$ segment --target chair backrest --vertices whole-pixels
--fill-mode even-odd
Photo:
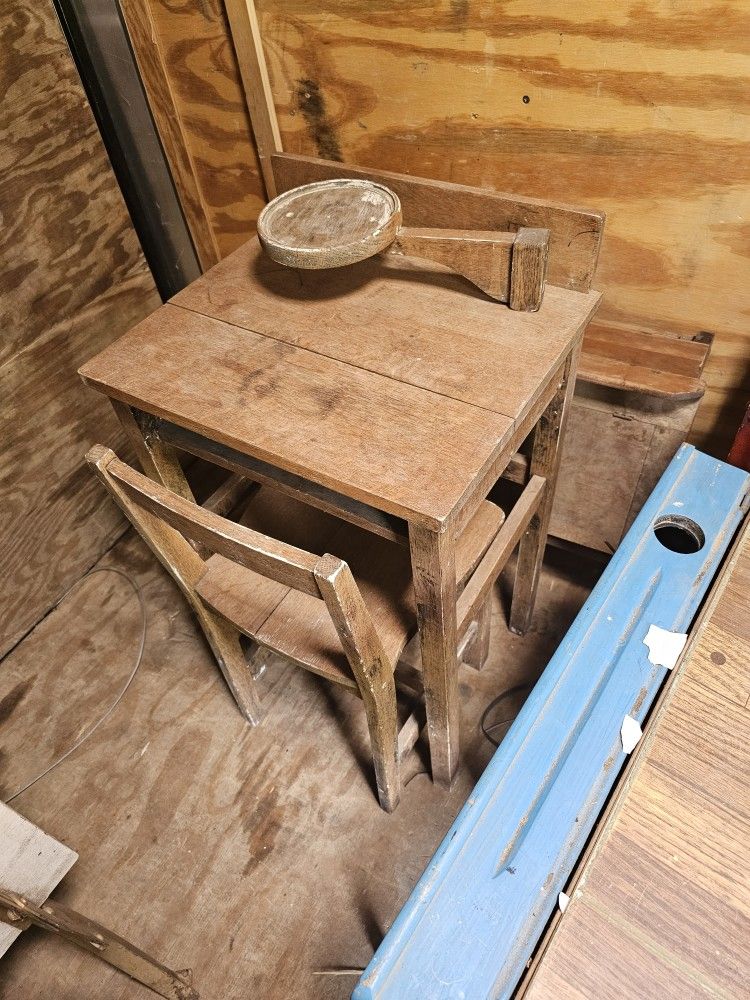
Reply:
[[[113,451],[97,444],[88,452],[87,459],[117,499],[114,486],[133,504],[167,524],[186,539],[198,543],[207,549],[277,582],[316,597],[321,597],[314,570],[320,561],[319,556],[265,535],[257,531],[231,521],[178,495],[119,460]]]
[[[387,666],[387,658],[359,588],[346,562],[330,554],[319,556],[222,517],[176,494],[120,461],[111,449],[96,444],[87,454],[87,461],[161,561],[183,589],[193,591],[205,563],[188,540],[279,583],[324,601],[362,691],[363,669],[376,660]]]

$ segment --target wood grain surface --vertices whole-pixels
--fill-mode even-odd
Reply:
[[[123,0],[122,8],[156,122],[202,265],[208,267],[242,243],[254,232],[254,222],[265,202],[260,170],[223,0]]]
[[[415,260],[405,261],[394,255],[363,261],[353,267],[315,273],[295,272],[269,261],[254,239],[177,295],[171,302],[182,308],[379,374],[520,420],[545,383],[552,369],[562,362],[574,339],[599,306],[598,293],[580,294],[549,285],[540,312],[518,313],[496,304],[443,267]]]
[[[124,570],[138,582],[147,604],[148,628],[144,660],[124,699],[105,723],[66,762],[12,803],[19,811],[80,852],[80,860],[55,892],[55,898],[109,925],[173,968],[191,967],[200,996],[225,1000],[346,1000],[357,978],[340,970],[364,968],[494,750],[475,725],[462,727],[462,764],[452,792],[434,787],[415,754],[404,776],[406,785],[399,808],[391,817],[379,809],[373,793],[367,729],[360,699],[295,667],[270,662],[260,682],[268,710],[262,725],[251,730],[240,716],[191,615],[174,584],[139,539],[129,535],[100,563]],[[0,674],[0,699],[6,714],[0,735],[3,768],[0,797],[6,798],[68,748],[112,703],[132,668],[141,633],[138,603],[126,581],[110,573],[90,577],[8,657]],[[475,720],[498,691],[536,678],[587,596],[596,575],[582,576],[583,560],[563,563],[555,552],[544,569],[535,630],[523,641],[506,632],[500,586],[494,595],[491,657],[482,672],[460,669],[462,715]],[[0,993],[23,1000],[146,1000],[149,992],[90,955],[29,930],[9,951],[0,965]],[[487,722],[495,723],[518,710],[519,698],[509,698]],[[502,594],[513,584],[511,570],[503,577]],[[51,662],[58,667],[47,675],[39,665]]]
[[[707,372],[709,389],[698,416],[694,440],[724,450],[739,420],[750,388],[745,290],[749,284],[748,221],[750,209],[747,75],[750,68],[750,9],[744,0],[694,0],[646,7],[637,0],[619,0],[604,7],[595,0],[564,0],[553,9],[539,0],[463,3],[434,0],[416,7],[395,3],[256,0],[284,150],[581,204],[605,210],[608,218],[597,286],[605,292],[606,316],[642,327],[716,331],[717,341]]]
[[[316,269],[343,266],[363,260],[384,250],[393,242],[402,220],[398,198],[386,187],[363,180],[337,179],[302,186],[280,194],[264,209],[258,220],[258,237],[270,258],[287,266]]]
[[[376,5],[357,0],[345,4],[307,0],[257,0],[259,20],[284,150],[585,205],[607,211],[608,222],[596,286],[606,293],[606,316],[632,329],[669,329],[691,335],[705,328],[718,336],[707,372],[708,388],[691,439],[723,455],[740,420],[750,388],[749,339],[743,296],[750,280],[747,122],[750,15],[746,0],[684,0],[676,10],[666,3],[647,9],[638,0],[618,0],[604,8],[593,0],[565,0],[552,11],[539,0],[462,3],[433,0],[414,9],[392,1]],[[196,6],[127,0],[128,5],[151,3],[171,83],[192,111],[185,137],[189,153],[202,162],[241,163],[248,198],[235,197],[229,210],[212,212],[210,223],[222,248],[236,246],[261,209],[260,183],[232,50],[214,0]],[[233,126],[220,130],[220,152],[207,154],[201,124],[212,115],[225,116],[234,108]],[[225,192],[230,182],[224,170],[219,188]],[[217,111],[217,87],[224,101]]]
[[[676,10],[664,3],[648,10],[636,0],[618,0],[604,9],[594,0],[565,0],[552,11],[540,0],[498,3],[433,0],[415,9],[392,1],[373,6],[363,0],[343,4],[308,0],[257,0],[258,15],[284,150],[605,209],[609,218],[596,286],[606,294],[606,316],[629,330],[714,331],[718,337],[707,371],[708,389],[690,440],[723,455],[742,416],[750,385],[744,291],[750,280],[747,122],[750,15],[746,0],[684,0]],[[222,256],[249,233],[262,206],[261,181],[232,45],[218,0],[193,5],[155,0],[124,0],[125,11],[153,105],[163,103],[162,91],[170,91],[185,143],[168,139],[174,130],[168,114],[156,117],[174,171],[188,157],[205,203],[204,218]],[[151,28],[138,34],[129,11],[148,6]],[[163,69],[149,70],[147,47],[157,46]]]
[[[100,434],[118,443],[117,425],[105,403],[86,391],[75,373],[80,364],[160,304],[51,2],[36,4],[15,0],[4,6],[0,19],[4,50],[2,64],[3,111],[0,117],[0,254],[4,263],[0,275],[5,327],[0,348],[0,395],[3,401],[0,423],[0,489],[5,500],[0,535],[4,571],[0,655],[19,639],[121,532],[123,523],[93,483],[82,459],[87,446]]]
[[[42,904],[76,861],[78,856],[71,848],[53,838],[5,804],[0,801],[0,843],[2,847],[0,854],[0,888],[20,894],[33,903]],[[1,922],[0,927],[0,959],[23,929]]]
[[[750,930],[750,800],[747,777],[750,772],[750,679],[747,668],[750,652],[747,599],[750,576],[750,525],[746,524],[742,536],[728,560],[681,666],[646,734],[645,739],[577,880],[571,903],[551,935],[524,996],[529,1000],[551,997],[576,998],[671,996],[733,998],[746,996]]]
[[[493,470],[495,480],[527,433],[538,400],[549,391],[557,369],[576,343],[598,302],[598,293],[581,294],[550,286],[541,310],[531,314],[504,309],[482,296],[469,297],[460,278],[441,272],[414,279],[412,262],[389,256],[387,264],[371,259],[352,267],[322,272],[313,296],[307,296],[302,273],[271,263],[254,239],[89,363],[80,371],[87,382],[110,396],[243,453],[385,511],[439,529],[469,502],[478,504],[488,492],[472,488]],[[459,324],[467,326],[468,334],[450,334]],[[441,324],[446,335],[435,337],[435,324]]]
[[[391,171],[380,165],[361,167],[349,162],[344,164],[311,156],[280,153],[272,157],[278,190],[286,190],[308,183],[336,178],[353,178],[369,180],[385,185],[400,198],[405,226],[424,228],[440,226],[462,230],[487,230],[519,232],[530,229],[546,229],[550,230],[549,279],[551,283],[578,291],[590,291],[596,269],[605,220],[601,212],[543,199],[527,197],[482,187],[457,184]]]
[[[401,517],[407,509],[437,528],[487,460],[512,435],[512,419],[246,330],[168,304],[81,370],[87,382],[96,388],[228,446]],[[165,381],[170,383],[169,395],[163,393]]]

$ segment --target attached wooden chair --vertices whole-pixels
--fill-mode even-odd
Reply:
[[[417,628],[408,549],[302,503],[268,487],[256,486],[239,524],[179,496],[118,460],[113,451],[97,444],[86,458],[126,515],[181,588],[203,626],[228,685],[246,719],[255,725],[262,716],[257,686],[240,645],[240,633],[297,664],[359,694],[365,705],[380,805],[389,813],[398,804],[400,792],[399,764],[418,739],[419,727],[412,715],[399,731],[394,672],[405,646]],[[457,557],[457,581],[460,591],[502,525],[503,511],[486,501],[461,536]],[[486,655],[490,610],[486,603],[478,622],[471,623],[464,641],[463,657],[478,668]]]

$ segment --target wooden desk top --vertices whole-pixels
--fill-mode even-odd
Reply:
[[[750,526],[748,522],[706,607],[703,622],[683,664],[645,736],[644,743],[579,878],[579,890],[549,940],[523,998],[527,1000],[575,998],[714,997],[735,998],[747,996],[750,959],[750,618]]]
[[[486,298],[461,278],[436,267],[401,258],[375,258],[347,268],[312,272],[293,271],[269,261],[254,238],[83,367],[80,373],[89,384],[115,398],[387,512],[437,528],[457,509],[477,478],[518,445],[523,421],[584,329],[600,300],[598,292],[581,293],[549,286],[539,313],[515,312]]]

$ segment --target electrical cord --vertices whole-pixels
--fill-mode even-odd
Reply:
[[[66,751],[44,770],[5,800],[6,805],[12,801],[53,770],[69,757],[106,721],[118,705],[128,690],[141,664],[145,648],[147,628],[147,615],[145,603],[140,587],[125,571],[111,567],[101,567],[91,570],[69,587],[50,610],[55,611],[69,596],[77,588],[88,578],[98,573],[114,573],[124,578],[133,590],[139,602],[141,613],[141,631],[137,656],[133,668],[118,695],[106,711],[91,728]]]
[[[495,739],[490,733],[504,725],[510,725],[514,720],[516,716],[511,716],[501,720],[489,726],[486,725],[487,717],[496,706],[505,700],[517,694],[531,690],[533,684],[523,683],[507,689],[490,701],[484,710],[480,720],[480,727],[483,734],[493,746],[498,747],[501,741]]]

